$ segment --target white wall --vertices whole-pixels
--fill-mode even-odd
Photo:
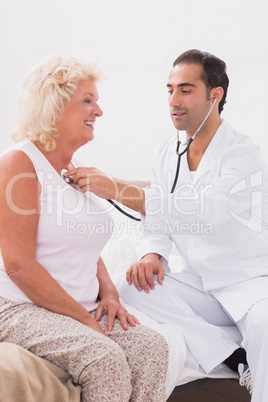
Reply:
[[[78,152],[88,165],[95,166],[116,176],[128,179],[148,179],[150,174],[150,162],[152,151],[160,139],[174,132],[169,116],[166,89],[166,82],[174,59],[181,53],[190,48],[197,48],[213,53],[226,61],[230,80],[228,100],[223,115],[237,129],[252,136],[262,147],[264,154],[268,157],[267,107],[268,77],[268,32],[266,0],[81,0],[15,0],[5,3],[0,12],[1,53],[0,72],[1,151],[11,144],[10,133],[14,113],[23,80],[30,69],[52,53],[63,52],[87,56],[98,60],[107,74],[107,80],[99,86],[100,103],[105,115],[97,122],[94,141]]]

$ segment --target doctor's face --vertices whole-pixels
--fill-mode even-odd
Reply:
[[[200,125],[208,112],[212,104],[212,100],[210,98],[210,94],[207,93],[207,89],[201,77],[203,67],[198,64],[179,63],[174,67],[170,74],[167,86],[169,97],[168,95],[171,117],[174,125],[177,130],[185,130],[188,135],[192,136]]]

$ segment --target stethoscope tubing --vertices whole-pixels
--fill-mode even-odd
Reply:
[[[179,138],[179,133],[177,129],[177,136],[178,140],[177,145],[176,152],[178,156],[177,165],[174,181],[171,189],[170,193],[173,193],[175,189],[178,179],[180,167],[181,156],[188,151],[189,148],[192,142],[198,133],[201,129],[208,118],[213,108],[216,103],[217,99],[215,98],[214,97],[214,101],[210,109],[200,125],[192,137],[189,138],[186,143],[182,144],[182,145],[186,146],[184,150],[181,152],[179,152],[179,148],[181,144],[181,142]]]
[[[183,154],[187,152],[190,146],[192,141],[193,141],[193,137],[190,137],[186,143],[186,146],[184,150],[180,153],[179,150],[180,144],[181,146],[181,141],[179,140],[178,139],[176,152],[178,156],[176,171],[174,181],[170,192],[171,194],[174,192],[177,182],[179,174],[181,157]]]
[[[121,207],[112,200],[110,199],[105,199],[119,211],[123,214],[132,219],[136,221],[141,221],[141,219],[136,217],[135,217],[122,209]]]

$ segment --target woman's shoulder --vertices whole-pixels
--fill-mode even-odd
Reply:
[[[11,177],[20,173],[34,173],[35,171],[34,166],[31,160],[27,154],[20,149],[12,148],[0,156],[0,170],[2,179],[6,178],[7,179]]]

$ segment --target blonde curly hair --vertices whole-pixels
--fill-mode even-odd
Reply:
[[[54,151],[56,147],[55,134],[56,136],[56,124],[64,108],[65,102],[70,100],[70,97],[76,90],[78,82],[82,80],[89,80],[98,81],[103,78],[104,74],[97,63],[73,56],[65,55],[53,55],[45,62],[33,70],[26,79],[23,85],[22,94],[17,111],[15,121],[16,126],[13,134],[13,138],[16,142],[26,137],[41,146],[48,152]]]

